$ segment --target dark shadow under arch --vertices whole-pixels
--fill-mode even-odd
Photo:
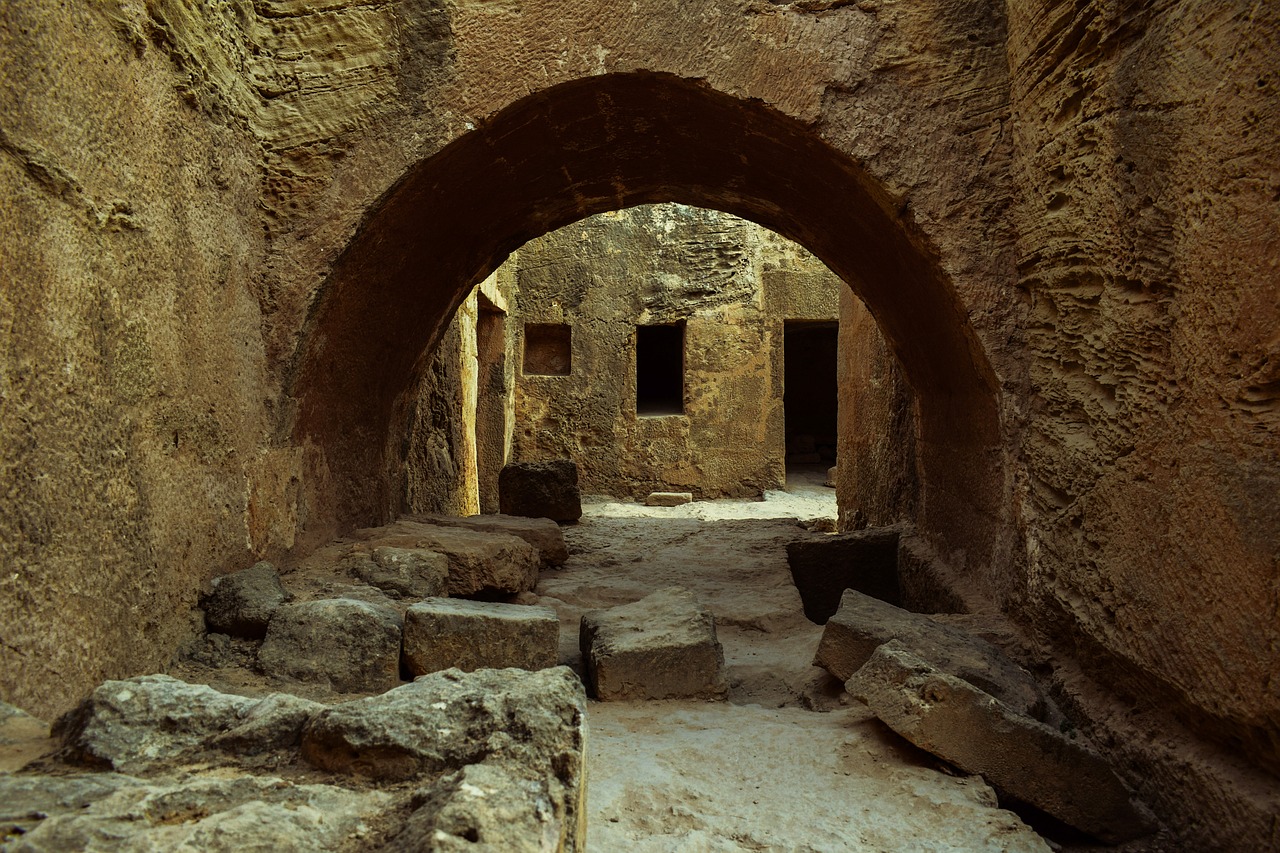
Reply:
[[[898,215],[898,205],[849,158],[825,143],[812,129],[760,103],[729,96],[700,83],[665,75],[638,73],[607,75],[570,82],[528,96],[415,166],[373,208],[323,286],[295,361],[291,391],[297,402],[293,438],[310,449],[315,475],[307,526],[315,530],[380,522],[398,511],[394,434],[404,396],[413,386],[416,372],[470,288],[496,268],[511,251],[538,236],[587,216],[638,204],[674,201],[747,217],[805,246],[855,289],[877,320],[919,400],[923,513],[942,525],[942,514],[966,514],[996,523],[1002,492],[997,384],[961,303],[924,235]],[[946,521],[947,528],[974,524],[958,517]]]

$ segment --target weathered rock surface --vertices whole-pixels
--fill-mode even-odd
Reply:
[[[94,774],[68,778],[0,775],[0,830],[19,829],[23,834],[3,846],[3,850],[57,853],[70,850],[170,850],[235,852],[249,850],[327,851],[357,848],[372,823],[394,800],[388,792],[351,790],[323,784],[297,784],[271,777],[200,778],[182,781],[147,781],[115,774]]]
[[[483,763],[466,767],[443,778],[424,794],[422,805],[384,849],[387,853],[415,853],[423,850],[498,853],[541,853],[545,851],[585,850],[585,824],[580,809],[586,804],[565,801],[574,792],[552,778],[529,778],[502,764]],[[577,812],[578,826],[567,824]]]
[[[205,685],[190,684],[162,674],[102,683],[80,706],[57,722],[54,734],[62,740],[64,754],[68,759],[125,773],[148,773],[198,759],[222,764],[232,759],[216,753],[221,751],[240,758],[295,748],[305,721],[323,706],[288,694],[275,694],[259,699],[223,693]]]
[[[1010,707],[966,681],[946,674],[913,653],[897,640],[879,646],[871,657],[845,684],[850,694],[866,702],[882,721],[913,744],[952,763],[967,772],[980,774],[1002,793],[1033,806],[1078,829],[1109,843],[1128,841],[1150,833],[1154,827],[1149,817],[1131,802],[1129,792],[1102,758],[1081,743]]]
[[[865,664],[879,646],[896,639],[932,665],[989,693],[1019,712],[1041,719],[1057,720],[1057,712],[1033,678],[992,645],[957,628],[938,623],[925,616],[907,611],[853,590],[843,594],[839,611],[827,621],[814,661],[843,682]]]
[[[589,611],[581,617],[580,642],[588,686],[594,698],[602,700],[689,698],[723,698],[727,692],[723,651],[717,639],[714,616],[685,589],[672,587],[654,593],[638,601],[606,610]]]
[[[276,569],[269,562],[261,561],[249,568],[213,579],[211,592],[202,598],[201,604],[209,631],[236,637],[259,639],[265,636],[268,624],[273,614],[288,598]]]
[[[376,547],[371,552],[355,551],[343,563],[353,575],[368,584],[398,598],[416,599],[447,594],[449,583],[449,560],[445,555],[431,550],[388,547]]]
[[[584,783],[586,723],[584,693],[579,679],[565,666],[533,672],[512,669],[480,671],[468,674],[453,670],[428,675],[386,693],[333,706],[315,715],[303,732],[302,754],[309,762],[325,770],[380,780],[406,780],[486,761],[500,762],[548,773],[566,787],[576,815]]]
[[[407,516],[407,521],[447,527],[456,527],[491,533],[505,533],[519,537],[539,550],[544,566],[560,566],[568,559],[569,553],[563,532],[558,524],[548,518],[493,514],[481,515],[460,517],[437,515],[423,515]]]
[[[543,552],[520,536],[459,526],[444,526],[401,520],[391,527],[361,531],[358,535],[369,540],[369,548],[389,547],[431,550],[445,555],[448,561],[449,581],[448,594],[462,596],[493,592],[511,594],[530,590],[536,585]]]
[[[559,620],[554,609],[540,606],[469,601],[434,597],[410,606],[406,612],[403,636],[403,661],[414,676],[454,668],[469,672],[483,668],[514,668],[530,670],[542,669],[556,665],[559,649]]]
[[[327,599],[288,604],[280,608],[272,619],[259,656],[259,665],[269,675],[325,684],[341,692],[379,692],[398,685],[402,622],[400,614],[392,609],[352,599]]]
[[[50,747],[50,726],[43,721],[14,706],[0,701],[0,773],[16,771],[24,765],[45,753]]]
[[[693,499],[692,493],[688,492],[652,492],[645,498],[645,505],[656,507],[667,507],[678,506],[690,503]]]
[[[499,499],[502,513],[507,515],[548,518],[558,522],[576,522],[582,514],[577,467],[572,460],[551,460],[534,462],[513,462],[504,466],[499,475]]]

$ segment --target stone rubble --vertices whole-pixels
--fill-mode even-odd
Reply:
[[[340,692],[375,692],[390,689],[400,683],[399,666],[403,617],[394,609],[348,598],[289,603],[280,608],[272,619],[258,657],[260,667],[267,675],[328,684]]]
[[[241,571],[215,578],[210,592],[201,599],[208,631],[241,638],[260,639],[265,636],[268,623],[274,613],[288,598],[276,569],[270,563],[263,561]]]
[[[714,616],[684,588],[670,586],[633,603],[583,613],[579,637],[588,687],[593,697],[603,701],[682,698],[721,699],[728,693],[723,650],[716,637]]]
[[[407,669],[415,676],[452,668],[469,672],[485,668],[545,669],[556,665],[559,652],[559,620],[554,610],[544,606],[480,602],[442,598],[430,598],[410,606],[405,613],[403,640],[403,661]]]
[[[978,774],[1005,795],[1032,806],[1106,843],[1120,843],[1147,835],[1155,828],[1150,816],[1133,804],[1128,791],[1103,759],[1083,743],[1007,705],[963,679],[945,673],[908,649],[901,641],[893,640],[878,647],[866,663],[845,682],[850,694],[863,701],[890,728],[917,746],[970,773]]]
[[[579,491],[577,466],[572,460],[551,460],[535,462],[512,462],[504,466],[499,475],[499,497],[501,512],[506,515],[548,518],[557,522],[576,523],[582,514],[581,496]]]

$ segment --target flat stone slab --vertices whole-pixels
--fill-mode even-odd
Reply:
[[[276,609],[286,602],[287,596],[276,570],[270,563],[264,561],[244,570],[215,578],[210,592],[202,597],[201,606],[205,614],[208,631],[241,638],[260,639],[265,636],[268,624]]]
[[[936,622],[926,616],[910,612],[853,590],[847,590],[842,596],[839,611],[826,622],[814,661],[843,682],[868,661],[877,648],[896,639],[915,654],[941,670],[962,679],[994,696],[1018,711],[1040,719],[1054,719],[1057,712],[1033,678],[992,645],[957,628]]]
[[[504,533],[519,537],[538,549],[544,566],[560,566],[568,559],[569,553],[563,532],[558,524],[549,518],[516,516],[499,514],[488,514],[475,516],[459,517],[432,515],[418,515],[406,517],[408,521],[448,527],[456,527],[491,533]]]
[[[645,505],[653,507],[672,507],[691,503],[693,499],[692,493],[688,492],[652,492],[645,498]]]
[[[840,598],[846,589],[852,589],[895,605],[902,605],[902,595],[898,587],[898,530],[883,528],[796,540],[787,544],[787,563],[804,607],[804,614],[813,624],[822,625],[840,609]]]
[[[415,599],[446,595],[449,588],[449,558],[442,553],[422,548],[400,548],[384,546],[373,548],[371,552],[357,549],[344,560],[343,565],[354,577],[396,598]]]
[[[601,700],[667,699],[672,698],[723,698],[727,691],[722,648],[717,639],[713,614],[697,602],[691,593],[677,586],[658,591],[637,602],[608,609],[586,612],[581,619],[580,641],[588,687],[594,697]]]
[[[941,672],[896,640],[879,646],[867,661],[846,683],[846,689],[869,706],[884,723],[912,743],[970,773],[980,774],[995,788],[1107,843],[1119,843],[1145,836],[1155,829],[1150,817],[1132,803],[1128,791],[1101,757],[1080,742],[1014,709],[966,681]]]
[[[551,460],[545,461],[507,463],[499,473],[499,503],[502,514],[515,516],[544,517],[557,522],[575,523],[582,515],[577,466],[570,460]]]
[[[524,539],[511,534],[452,526],[443,526],[402,520],[389,527],[361,531],[357,534],[368,541],[355,549],[372,551],[377,548],[425,549],[443,554],[448,560],[448,594],[458,596],[492,593],[514,594],[531,590],[537,583],[542,556],[540,551]]]
[[[486,668],[512,668],[536,670],[556,666],[559,649],[559,622],[556,612],[548,607],[471,601],[443,598],[431,598],[412,605],[406,610],[403,640],[403,659],[406,666],[415,676],[452,668],[468,672]]]
[[[401,615],[391,608],[347,598],[288,603],[275,612],[259,655],[259,664],[267,675],[329,685],[340,692],[382,692],[400,684],[399,671],[402,625]]]

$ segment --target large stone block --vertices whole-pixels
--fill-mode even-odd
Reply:
[[[1033,678],[992,645],[958,628],[938,623],[924,615],[912,613],[853,590],[847,590],[842,597],[839,611],[826,622],[814,661],[843,682],[865,664],[879,646],[895,639],[931,664],[982,689],[1019,711],[1041,719],[1053,718],[1057,712]]]
[[[563,532],[558,524],[548,518],[538,517],[526,517],[498,514],[473,516],[459,517],[436,515],[420,515],[407,517],[406,521],[449,527],[457,527],[484,532],[509,534],[523,539],[539,550],[544,566],[560,566],[568,559],[569,553]]]
[[[787,546],[788,563],[794,583],[800,593],[806,617],[816,624],[824,624],[839,608],[841,597],[846,589],[853,589],[894,605],[901,604],[897,558],[899,531],[891,529],[875,529],[846,534],[820,536],[791,542]]]
[[[359,546],[357,550],[390,547],[405,549],[424,549],[444,554],[448,562],[448,594],[458,596],[491,593],[513,594],[531,590],[536,585],[542,556],[538,548],[516,535],[458,526],[442,526],[403,519],[390,527],[364,531],[359,534],[369,540],[368,544]]]
[[[533,462],[514,462],[504,466],[499,475],[499,500],[502,513],[508,515],[549,518],[558,522],[576,522],[582,514],[577,467],[570,459]]]
[[[586,612],[581,619],[580,642],[589,689],[598,700],[614,700],[685,698],[723,698],[727,691],[722,648],[717,640],[713,615],[682,588],[674,587],[658,591],[639,601],[606,610]]]
[[[368,584],[398,598],[417,599],[447,594],[449,586],[449,560],[444,554],[421,548],[384,547],[376,547],[370,552],[357,550],[344,560],[344,565],[353,575]]]
[[[206,625],[209,631],[242,638],[259,639],[265,635],[269,621],[274,613],[286,600],[287,596],[276,570],[270,563],[264,561],[244,570],[215,578],[210,592],[202,597],[201,604],[205,614]]]
[[[398,685],[402,622],[400,614],[389,608],[357,600],[342,598],[293,603],[281,607],[272,619],[258,661],[266,674],[328,685],[341,692],[380,692]]]
[[[1129,792],[1102,758],[1078,740],[1073,739],[1007,705],[964,680],[943,673],[895,640],[878,647],[873,655],[846,683],[847,691],[865,702],[884,723],[915,745],[942,758],[965,771],[978,774],[1004,794],[1031,805],[1076,828],[1109,843],[1121,843],[1150,833],[1154,828],[1150,817],[1130,800]]]
[[[444,598],[432,598],[410,606],[405,615],[402,658],[414,676],[454,668],[468,672],[484,668],[513,668],[536,670],[556,665],[559,645],[559,621],[555,611],[547,607],[470,601]]]

